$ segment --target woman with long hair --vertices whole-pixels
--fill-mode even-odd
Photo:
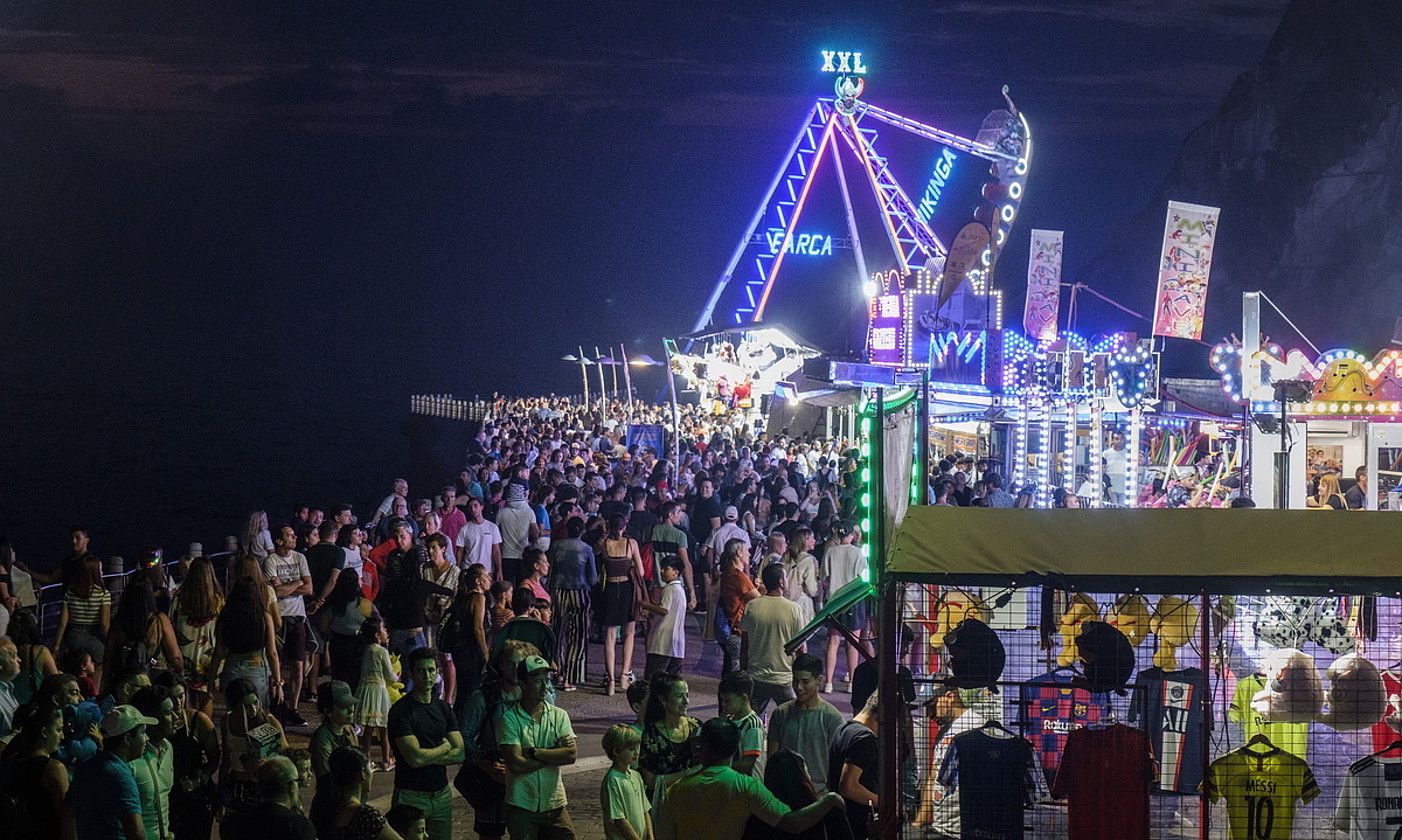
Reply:
[[[27,704],[19,709],[14,722],[18,732],[4,750],[4,758],[0,765],[0,790],[24,806],[23,819],[9,826],[6,836],[15,840],[46,840],[63,836],[62,812],[70,780],[64,765],[54,757],[63,736],[64,722],[60,708],[52,702]]]
[[[343,572],[338,577],[322,611],[328,616],[327,630],[329,638],[330,671],[332,679],[346,682],[354,692],[358,686],[363,647],[359,640],[360,630],[366,619],[378,615],[374,603],[363,596],[357,576]]]
[[[60,613],[55,647],[61,658],[68,649],[82,650],[92,657],[95,671],[94,680],[101,683],[106,638],[111,624],[111,595],[103,585],[101,563],[95,556],[87,555],[81,562],[65,564],[65,591]]]
[[[423,578],[439,588],[426,596],[424,615],[425,638],[428,646],[439,651],[439,663],[443,684],[442,695],[445,702],[452,706],[455,697],[456,679],[454,664],[450,654],[443,649],[439,637],[440,628],[457,594],[460,577],[460,570],[454,558],[451,546],[446,536],[442,534],[430,534],[425,541],[430,561],[423,566],[420,572]]]
[[[220,768],[220,782],[225,790],[225,799],[234,811],[257,802],[256,770],[262,759],[270,754],[286,752],[288,746],[282,726],[261,701],[255,684],[246,677],[235,677],[224,682],[224,691],[227,711],[222,722],[222,741],[224,745]],[[235,596],[240,587],[236,586],[230,594],[230,608],[235,604]],[[227,607],[219,622],[229,614]]]
[[[254,511],[249,516],[240,535],[240,547],[244,554],[250,554],[260,559],[265,558],[274,550],[274,546],[269,529],[268,517],[266,511]]]
[[[793,537],[782,560],[785,577],[785,595],[799,607],[801,623],[805,625],[812,620],[815,610],[815,599],[819,594],[816,560],[811,553],[816,544],[813,531],[804,525],[793,530]]]
[[[660,794],[674,777],[698,765],[701,722],[696,718],[688,715],[689,689],[682,677],[661,671],[651,678],[641,722],[643,728],[639,760],[639,768],[646,787],[652,797],[654,808],[660,805]]]
[[[490,649],[486,633],[488,609],[487,594],[491,585],[491,577],[485,565],[476,562],[460,573],[458,591],[443,625],[442,641],[444,648],[452,657],[457,673],[457,689],[454,707],[460,717],[468,696],[480,689]]]
[[[276,629],[281,629],[281,615],[278,609],[275,591],[269,582],[260,559],[252,554],[244,553],[237,559],[235,574],[229,579],[248,579],[253,581],[259,599],[264,609],[272,619]]]
[[[355,747],[341,746],[332,751],[329,762],[330,772],[323,783],[319,785],[311,804],[309,816],[320,840],[400,840],[401,836],[388,825],[383,814],[369,803],[371,796],[371,768],[367,753]]]
[[[8,628],[8,634],[17,649],[20,671],[13,681],[12,686],[16,701],[21,705],[30,702],[46,676],[57,673],[58,669],[52,653],[42,644],[39,624],[33,613],[23,609],[14,615]]]
[[[223,592],[216,579],[210,559],[202,556],[193,559],[172,604],[171,621],[184,665],[184,678],[192,694],[192,706],[203,710],[212,696],[210,691],[214,675],[211,669],[215,645],[215,622],[224,604]]]
[[[607,531],[596,548],[604,573],[599,618],[604,627],[604,654],[606,669],[604,684],[605,694],[611,696],[617,691],[625,690],[633,677],[632,667],[637,608],[637,594],[642,588],[644,575],[640,551],[637,542],[625,534],[626,515],[615,514],[608,519]],[[621,670],[615,670],[615,642],[620,625],[623,629],[623,658]]]
[[[173,728],[167,736],[173,751],[173,772],[175,783],[170,795],[171,826],[177,840],[209,840],[217,798],[213,779],[220,765],[221,755],[218,733],[209,714],[201,709],[191,707],[187,687],[181,675],[173,671],[166,671],[157,675],[153,682],[172,702]]]
[[[216,646],[211,660],[211,672],[219,674],[219,683],[227,687],[233,679],[248,679],[264,708],[282,700],[282,682],[275,626],[261,599],[258,582],[245,576],[235,582],[216,622],[215,633]]]
[[[1326,472],[1319,475],[1317,492],[1314,498],[1310,499],[1311,507],[1318,508],[1331,508],[1335,510],[1347,510],[1347,504],[1341,491],[1338,476],[1331,472]]]
[[[170,619],[157,609],[155,598],[148,581],[139,578],[124,590],[106,644],[104,660],[115,666],[106,670],[104,680],[99,683],[101,694],[110,693],[114,687],[112,678],[120,672],[148,672],[154,664],[183,671],[183,660]]]

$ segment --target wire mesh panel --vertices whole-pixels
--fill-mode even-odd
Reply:
[[[1196,591],[1171,595],[1008,588],[946,587],[904,584],[901,617],[916,640],[904,660],[917,687],[902,794],[907,805],[902,838],[1116,838],[1222,838],[1232,840],[1402,837],[1402,724],[1395,707],[1402,683],[1402,601],[1395,597],[1224,596]],[[950,653],[941,640],[966,617],[986,622],[1002,645],[1002,671],[993,687],[952,686]],[[1087,682],[1086,655],[1076,647],[1087,621],[1115,626],[1133,646],[1133,669],[1122,689],[1105,692]]]

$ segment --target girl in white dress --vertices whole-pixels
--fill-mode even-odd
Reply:
[[[353,722],[362,727],[362,747],[368,755],[375,740],[379,740],[382,760],[377,770],[393,770],[387,728],[387,719],[391,703],[387,686],[398,680],[387,649],[388,635],[380,619],[372,617],[365,620],[361,632],[361,642],[365,645],[362,659],[360,680]]]

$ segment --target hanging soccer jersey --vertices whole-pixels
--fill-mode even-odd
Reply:
[[[1146,840],[1149,836],[1149,785],[1154,776],[1153,762],[1146,735],[1140,730],[1120,724],[1107,727],[1074,730],[1068,737],[1052,790],[1053,797],[1068,800],[1069,840]]]
[[[957,789],[959,797],[960,837],[978,837],[984,840],[1024,840],[1024,806],[1048,798],[1042,770],[1037,764],[1031,744],[1025,739],[996,728],[991,732],[982,728],[966,732],[953,738],[939,772],[938,781],[943,787]]]
[[[1210,765],[1204,791],[1212,802],[1226,799],[1230,840],[1287,840],[1291,839],[1296,801],[1308,803],[1319,794],[1319,788],[1306,762],[1297,756],[1278,747],[1261,745],[1248,745],[1221,756]]]
[[[1305,723],[1267,723],[1261,713],[1251,710],[1251,698],[1266,687],[1267,681],[1263,675],[1251,674],[1238,679],[1237,685],[1227,714],[1229,719],[1241,723],[1243,743],[1256,734],[1263,734],[1276,746],[1302,759],[1307,759],[1309,725]]]
[[[1349,767],[1334,817],[1334,828],[1347,834],[1349,840],[1394,840],[1402,836],[1402,758],[1383,758],[1376,756],[1367,756]]]
[[[1068,669],[1053,671],[1034,678],[1020,689],[1020,703],[1019,726],[1022,733],[1032,743],[1049,782],[1053,781],[1069,734],[1108,717],[1108,697],[1103,694],[1092,694],[1085,689],[1072,687],[1073,672]]]
[[[1159,772],[1154,789],[1161,793],[1197,793],[1202,781],[1203,759],[1203,699],[1207,690],[1205,676],[1199,668],[1189,668],[1166,672],[1156,666],[1140,673],[1130,711],[1130,721],[1140,720],[1159,764]]]

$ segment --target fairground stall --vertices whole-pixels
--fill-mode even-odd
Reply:
[[[1248,406],[1252,423],[1249,451],[1251,492],[1259,505],[1295,509],[1328,504],[1327,492],[1320,494],[1320,481],[1331,475],[1339,494],[1361,497],[1361,507],[1395,511],[1402,508],[1398,490],[1402,472],[1402,347],[1396,341],[1391,347],[1368,353],[1342,348],[1320,351],[1283,350],[1280,345],[1260,338],[1260,293],[1246,293],[1243,297],[1243,335],[1256,337],[1245,344],[1234,337],[1213,348],[1211,361],[1229,398]]]
[[[1318,516],[1296,511],[1117,510],[1043,511],[910,507],[897,531],[879,580],[881,697],[900,696],[898,666],[910,670],[916,692],[882,708],[881,815],[898,814],[883,794],[900,790],[905,812],[883,825],[882,837],[1173,838],[1391,838],[1402,830],[1402,718],[1397,707],[1402,678],[1402,588],[1393,554],[1402,537],[1402,518],[1374,513],[1351,517],[1348,529],[1322,528]],[[915,632],[913,649],[899,655],[902,624]]]

